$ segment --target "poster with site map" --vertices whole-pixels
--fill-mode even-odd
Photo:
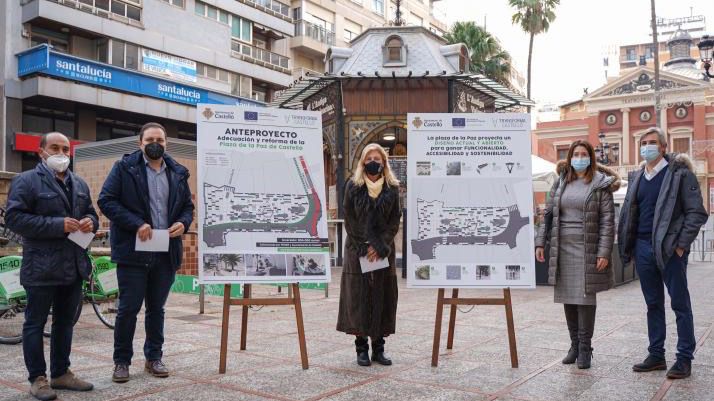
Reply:
[[[324,283],[330,280],[325,182],[323,165],[322,120],[319,112],[263,108],[252,109],[239,106],[202,104],[197,107],[197,162],[199,241],[199,280],[203,283]]]
[[[408,196],[407,287],[415,288],[535,288],[533,205],[531,166],[530,118],[528,114],[502,113],[477,113],[473,114],[408,114]]]

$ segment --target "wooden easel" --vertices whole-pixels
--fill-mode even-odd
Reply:
[[[518,368],[518,359],[513,315],[510,288],[503,288],[503,298],[458,298],[458,289],[452,289],[452,298],[445,298],[445,289],[441,288],[438,291],[436,315],[433,347],[432,358],[432,366],[437,367],[438,363],[442,323],[443,309],[445,305],[451,305],[449,323],[447,345],[447,349],[452,349],[454,336],[457,305],[505,305],[511,362],[512,368]]]
[[[251,284],[244,284],[243,299],[231,299],[230,294],[231,284],[226,284],[224,288],[224,295],[222,321],[221,342],[219,366],[219,373],[223,375],[226,371],[228,342],[229,317],[230,315],[230,306],[237,305],[242,306],[242,317],[240,344],[240,350],[246,350],[248,316],[249,306],[256,305],[270,306],[277,305],[294,305],[298,332],[298,336],[302,366],[303,369],[308,369],[308,360],[302,311],[299,284],[293,282],[289,288],[293,289],[287,298],[251,298]]]

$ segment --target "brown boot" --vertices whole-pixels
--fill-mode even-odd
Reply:
[[[169,376],[169,371],[168,369],[161,360],[154,360],[152,361],[146,361],[145,366],[145,371],[151,374],[155,377],[164,378]]]
[[[45,376],[39,376],[32,382],[30,390],[30,394],[39,400],[44,401],[53,400],[57,398],[57,394],[50,386]]]
[[[129,369],[129,365],[123,364],[115,364],[114,372],[112,377],[112,381],[116,383],[123,383],[128,382],[130,378]]]
[[[91,391],[94,385],[78,378],[68,369],[66,373],[59,377],[51,379],[51,389],[57,389],[75,391]]]

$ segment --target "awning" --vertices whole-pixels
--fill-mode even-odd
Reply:
[[[431,74],[427,72],[422,74],[401,75],[397,74],[383,76],[379,76],[374,73],[370,75],[366,74],[354,75],[336,75],[332,74],[314,75],[309,74],[294,82],[291,86],[277,94],[269,106],[287,108],[302,108],[302,102],[328,85],[339,80],[366,79],[378,80],[383,79],[411,79],[440,78],[452,79],[490,96],[494,98],[496,111],[501,111],[520,106],[535,106],[534,102],[522,95],[480,74],[467,74],[463,73],[453,74]]]

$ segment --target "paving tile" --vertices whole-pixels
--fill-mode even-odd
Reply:
[[[587,391],[598,379],[591,376],[578,375],[563,373],[557,373],[553,374],[547,373],[545,374],[540,374],[513,389],[510,394],[518,397],[541,400],[566,401],[575,400],[581,394]]]
[[[335,401],[348,401],[371,400],[398,401],[402,400],[419,401],[474,401],[485,400],[489,397],[484,394],[437,387],[410,383],[406,386],[404,383],[388,379],[384,379],[368,383],[330,397],[324,398],[324,400]]]
[[[0,401],[16,401],[32,399],[28,392],[29,388],[25,391],[21,391],[13,388],[7,387],[0,385]]]
[[[714,396],[711,388],[695,388],[679,386],[675,384],[668,391],[663,399],[665,401],[711,401]]]
[[[137,400],[148,401],[174,401],[176,400],[187,401],[267,401],[271,398],[266,398],[255,394],[242,392],[218,386],[214,383],[200,383],[158,392],[144,398],[137,398]]]
[[[588,390],[580,395],[577,399],[579,401],[650,401],[660,388],[660,384],[641,381],[632,381],[607,378],[602,378],[594,383]]]
[[[238,389],[242,388],[292,399],[303,400],[335,390],[353,385],[369,378],[369,376],[351,372],[340,371],[316,367],[304,370],[298,365],[287,365],[283,363],[278,364],[245,374],[227,375],[218,379],[218,382],[233,385]]]

